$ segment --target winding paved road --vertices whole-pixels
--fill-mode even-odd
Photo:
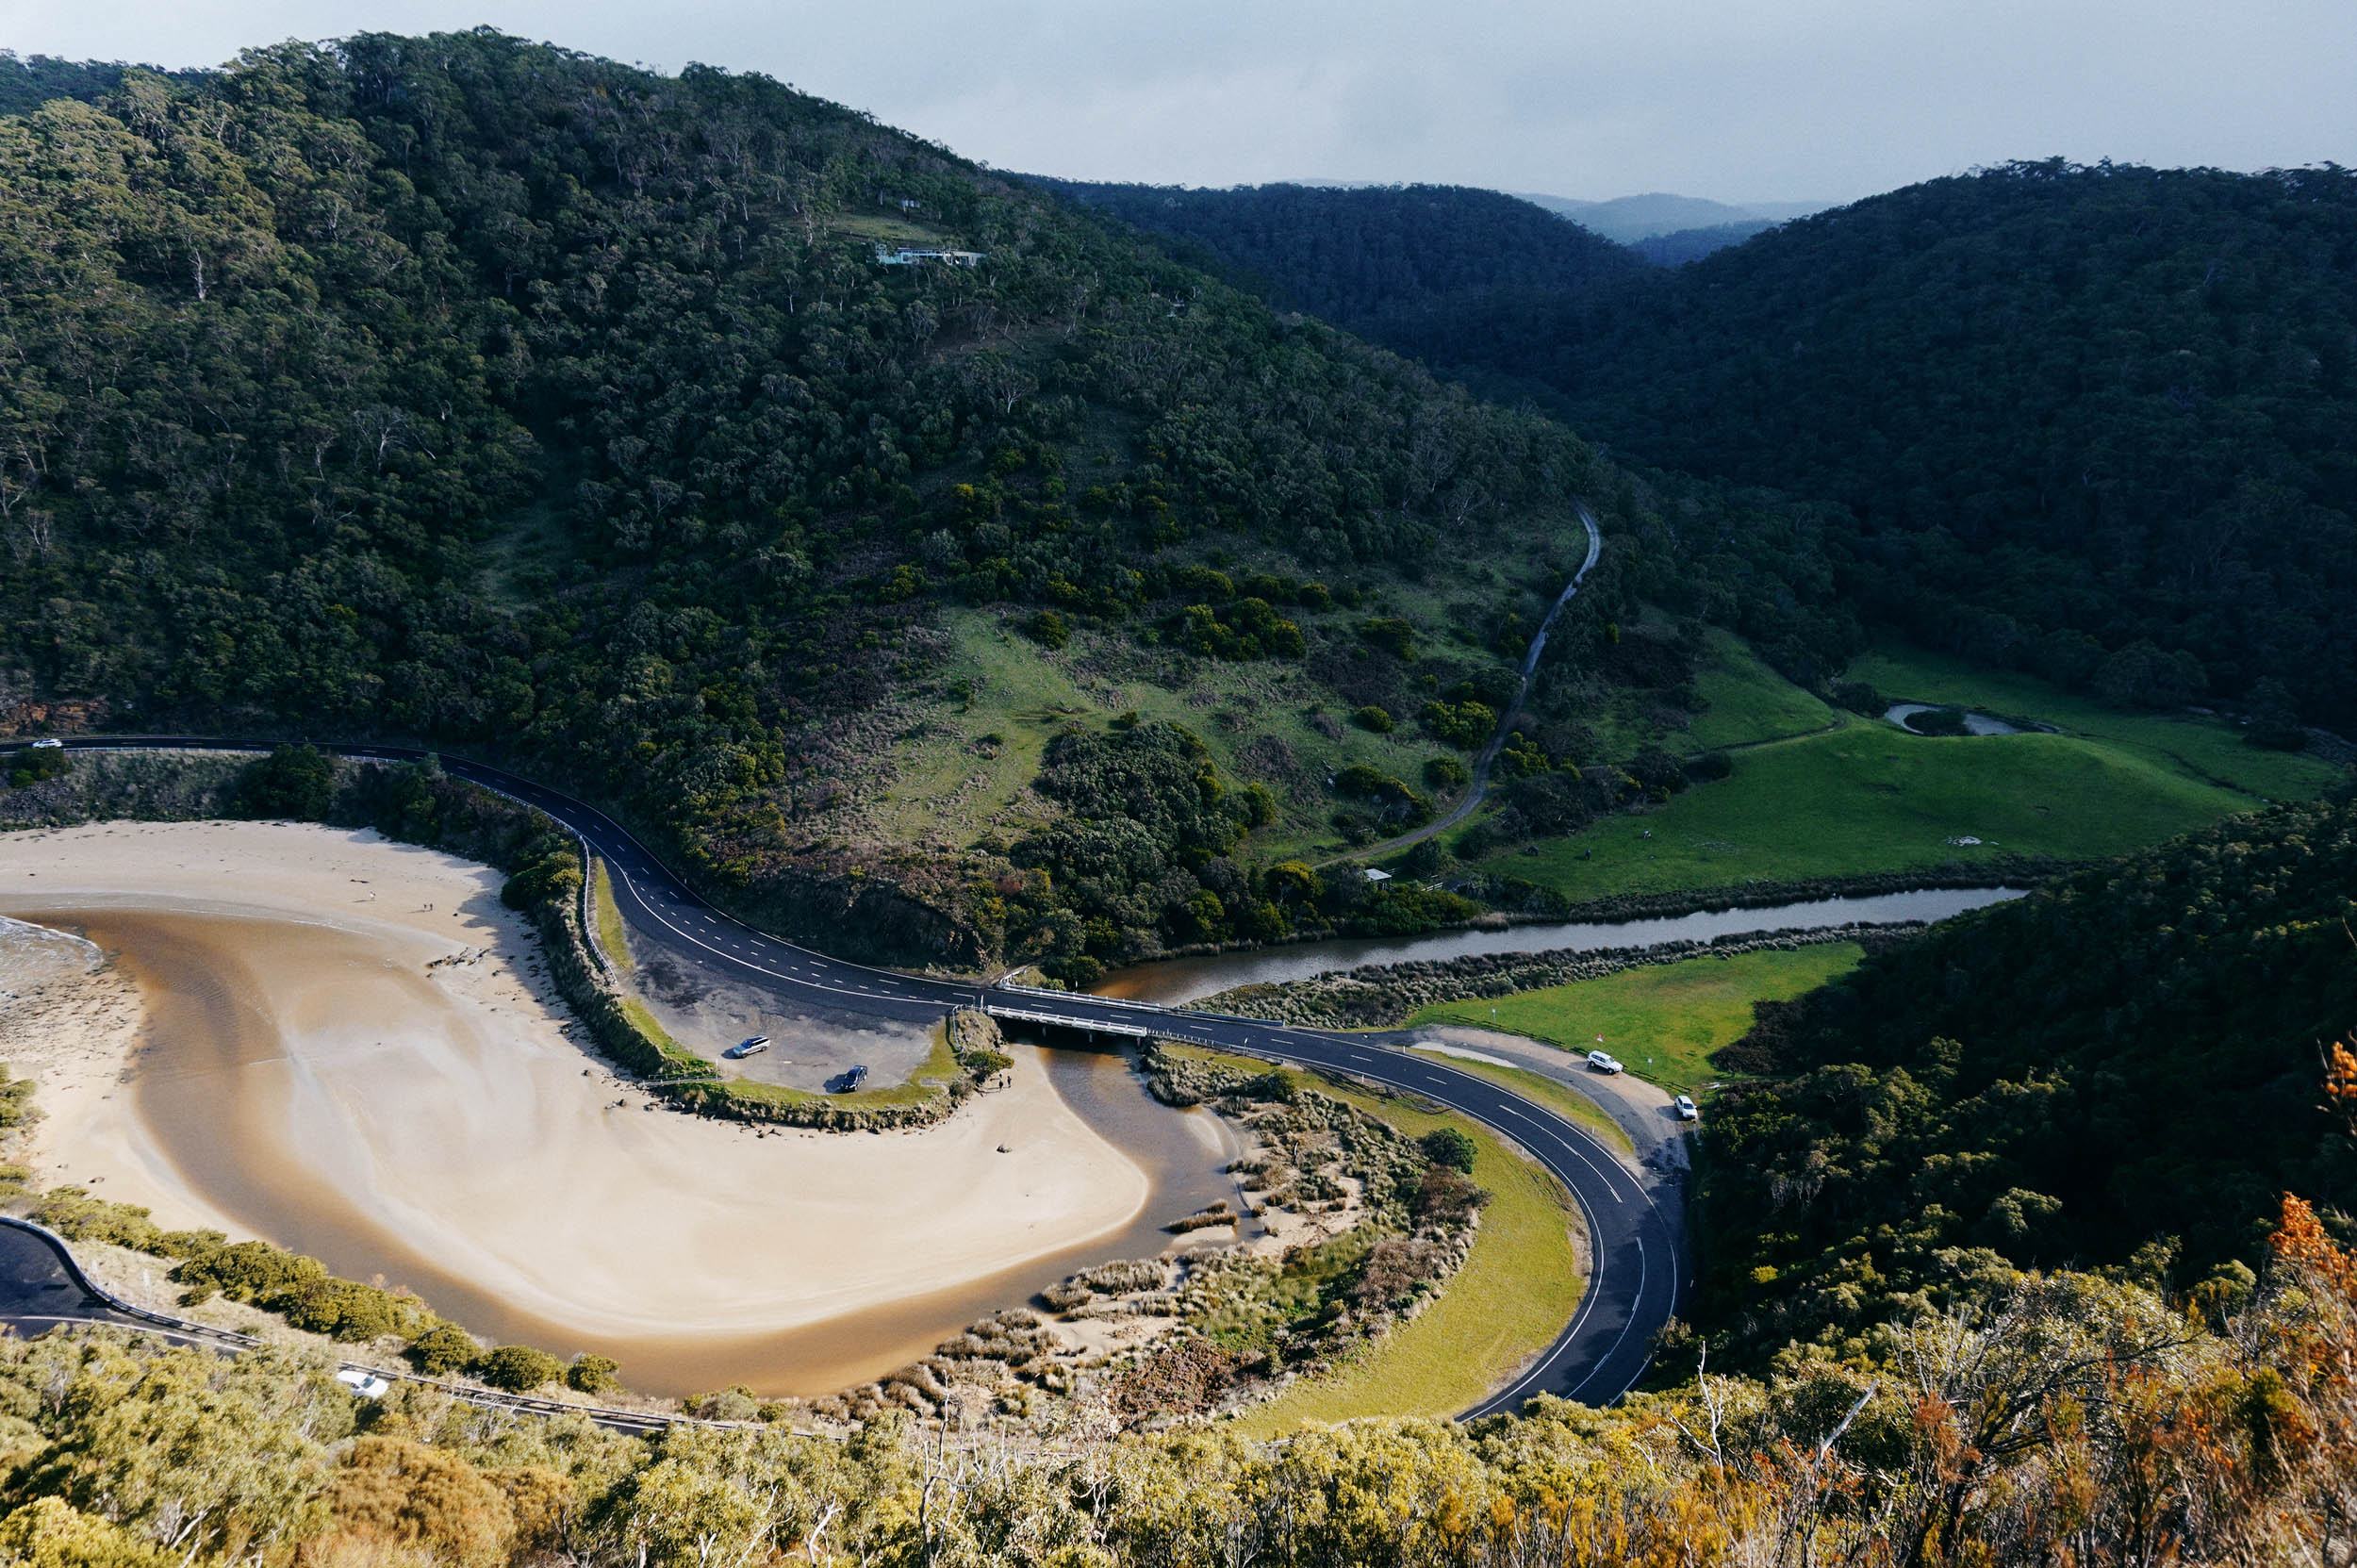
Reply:
[[[808,1004],[895,1019],[931,1022],[956,1007],[976,1007],[1011,1021],[1136,1037],[1152,1034],[1342,1074],[1422,1097],[1474,1117],[1525,1147],[1567,1186],[1581,1210],[1590,1240],[1591,1278],[1574,1316],[1552,1345],[1513,1380],[1465,1413],[1468,1417],[1508,1411],[1542,1393],[1602,1406],[1636,1384],[1650,1362],[1652,1334],[1673,1313],[1687,1285],[1679,1234],[1642,1182],[1595,1138],[1544,1106],[1441,1062],[1350,1035],[1093,996],[951,981],[852,964],[776,939],[737,921],[698,895],[621,826],[595,808],[503,770],[440,753],[443,769],[536,807],[570,829],[611,867],[616,900],[634,932],[715,973],[799,997]],[[208,737],[141,736],[69,739],[74,750],[255,750],[258,744]],[[356,745],[321,748],[352,757],[413,762],[427,754],[413,748]]]
[[[1584,503],[1574,503],[1588,536],[1588,550],[1585,559],[1550,609],[1527,648],[1519,673],[1518,690],[1474,765],[1464,799],[1442,817],[1395,837],[1355,849],[1319,863],[1319,867],[1353,861],[1369,859],[1412,846],[1463,821],[1483,802],[1497,754],[1519,718],[1551,629],[1565,606],[1572,601],[1601,555],[1602,540],[1598,525]]]

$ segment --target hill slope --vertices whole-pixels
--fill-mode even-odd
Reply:
[[[1870,614],[1946,650],[2165,706],[2209,695],[2343,729],[2357,724],[2357,173],[2333,168],[2256,174],[2043,163],[1931,182],[1799,222],[1610,297],[1533,294],[1470,304],[1392,341],[1434,362],[1549,386],[1579,427],[1649,462],[1841,503],[1852,516],[1849,593]]]
[[[1945,924],[1793,1004],[1762,1006],[1757,1029],[1716,1058],[1722,1069],[1789,1075],[1731,1091],[1712,1108],[1697,1197],[1706,1253],[1700,1315],[1755,1357],[1796,1340],[1852,1346],[1871,1326],[1977,1292],[2013,1268],[2123,1265],[2186,1286],[2264,1263],[2266,1239],[2285,1191],[2312,1199],[2345,1231],[2357,1206],[2357,1151],[2323,1094],[2329,1044],[2356,1027],[2357,800],[2340,798],[2233,820]]]
[[[1382,339],[1385,319],[1423,309],[1442,299],[1500,289],[1577,289],[1641,271],[1632,253],[1522,199],[1482,190],[1434,186],[1329,188],[1279,185],[1215,190],[1071,182],[1033,176],[1031,182],[1066,199],[1192,247],[1181,254],[1223,270],[1281,308],[1305,311]]]
[[[1395,804],[1435,743],[1342,728],[1329,712],[1493,686],[1584,544],[1567,498],[1588,488],[1617,529],[1612,479],[1561,426],[1492,409],[1317,322],[1287,322],[1126,233],[842,107],[708,68],[671,79],[486,32],[255,50],[223,74],[176,83],[134,69],[0,123],[0,295],[10,301],[0,446],[0,734],[60,697],[94,703],[119,725],[408,737],[493,752],[619,805],[725,894],[839,949],[905,957],[1141,951],[1161,941],[1282,932],[1289,920],[1232,856],[1250,834],[1331,811],[1323,773],[1362,760]],[[1237,730],[1210,742],[1167,718],[1062,745],[1063,775],[1010,781],[979,824],[948,814],[1003,751],[1046,757],[961,716],[992,702],[981,638],[1057,651],[1062,694],[1020,720],[1064,729],[1096,706],[1188,709],[1211,674],[1270,671],[1231,693]],[[934,744],[943,809],[918,824],[883,820],[904,748]],[[1271,694],[1334,751],[1308,759],[1271,738],[1250,781],[1229,770]],[[1156,811],[1075,834],[1117,773]],[[1596,587],[1597,627],[1625,586],[1617,546]],[[1423,580],[1439,558],[1474,597],[1444,597]]]

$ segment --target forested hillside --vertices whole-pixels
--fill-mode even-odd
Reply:
[[[1282,318],[1120,230],[854,113],[760,79],[698,68],[671,79],[488,32],[273,47],[187,82],[103,67],[0,129],[7,403],[0,409],[0,703],[67,698],[116,726],[405,737],[491,751],[631,811],[717,887],[740,889],[790,928],[877,953],[932,932],[911,956],[1140,951],[1164,940],[1288,930],[1288,916],[1237,864],[1274,817],[1318,823],[1335,804],[1298,755],[1263,746],[1265,789],[1211,767],[1198,741],[1152,723],[1102,742],[1216,808],[1127,828],[1084,866],[1070,834],[1031,834],[1096,802],[1049,786],[1014,801],[1011,830],[921,845],[861,814],[890,791],[882,750],[944,729],[981,681],[940,674],[976,636],[1085,652],[1069,673],[1093,692],[1192,668],[1295,671],[1294,723],[1388,698],[1405,712],[1503,668],[1567,570],[1553,545],[1581,490],[1623,531],[1569,640],[1593,639],[1639,583],[1682,574],[1681,548],[1563,426],[1490,407],[1317,322]],[[1454,604],[1416,586],[1443,555],[1477,597]],[[952,738],[967,770],[1006,746],[997,733]]]
[[[2348,1119],[2357,1109],[2357,1061],[2332,1050],[2357,1025],[2357,799],[2339,798],[2238,819],[1944,924],[1796,1003],[1761,1005],[1759,1027],[1716,1059],[1723,1069],[1782,1075],[1721,1096],[1707,1123],[1697,1209],[1705,1260],[1700,1312],[1707,1328],[1754,1362],[1795,1340],[1852,1352],[1876,1326],[1987,1292],[2017,1269],[2107,1265],[2179,1290],[2247,1291],[2285,1191],[2310,1197],[2344,1230],[2357,1209],[2357,1151]]]
[[[2153,705],[2214,700],[2345,730],[2357,726],[2357,173],[2332,167],[2256,174],[2036,163],[1929,182],[1796,223],[1610,297],[1527,292],[1460,305],[1393,344],[1522,391],[1545,387],[1579,429],[1642,461],[1838,503],[1848,515],[1844,593],[1869,618],[1942,649]]]
[[[1178,254],[1221,271],[1280,308],[1303,311],[1384,341],[1393,317],[1419,312],[1449,297],[1503,289],[1575,290],[1643,271],[1637,254],[1518,197],[1470,188],[1424,186],[1328,189],[1282,184],[1219,190],[1072,182],[1031,176],[1032,184],[1179,243]]]

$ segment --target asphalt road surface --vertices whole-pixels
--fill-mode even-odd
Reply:
[[[898,1020],[930,1022],[959,1006],[980,1008],[1014,1022],[1135,1037],[1151,1034],[1343,1074],[1421,1097],[1481,1121],[1529,1151],[1572,1192],[1587,1224],[1591,1275],[1574,1316],[1550,1346],[1505,1387],[1464,1414],[1469,1417],[1511,1410],[1542,1393],[1600,1406],[1618,1398],[1640,1379],[1650,1362],[1653,1333],[1674,1312],[1687,1282],[1676,1232],[1643,1184],[1599,1141],[1544,1106],[1445,1064],[1354,1036],[1085,995],[962,982],[848,963],[771,937],[735,920],[701,898],[624,829],[593,807],[501,769],[438,752],[444,770],[526,802],[570,828],[610,867],[617,903],[635,933],[709,971],[792,996],[809,1006]],[[71,738],[73,750],[255,750],[260,744],[206,737]],[[414,762],[427,753],[408,747],[321,746],[346,756]]]

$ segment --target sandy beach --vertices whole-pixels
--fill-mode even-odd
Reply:
[[[498,904],[496,870],[368,834],[290,823],[120,823],[0,836],[0,914],[83,933],[112,961],[76,975],[74,950],[53,947],[15,1001],[0,993],[0,1056],[41,1081],[35,1155],[41,1182],[83,1181],[103,1197],[149,1205],[166,1225],[206,1225],[318,1251],[342,1268],[357,1256],[439,1303],[453,1278],[540,1325],[542,1341],[559,1351],[654,1338],[719,1342],[851,1317],[969,1284],[1121,1230],[1149,1194],[1146,1172],[1075,1115],[1030,1059],[1008,1089],[981,1098],[935,1129],[887,1135],[764,1134],[655,1109],[585,1049],[544,979],[523,919]]]

